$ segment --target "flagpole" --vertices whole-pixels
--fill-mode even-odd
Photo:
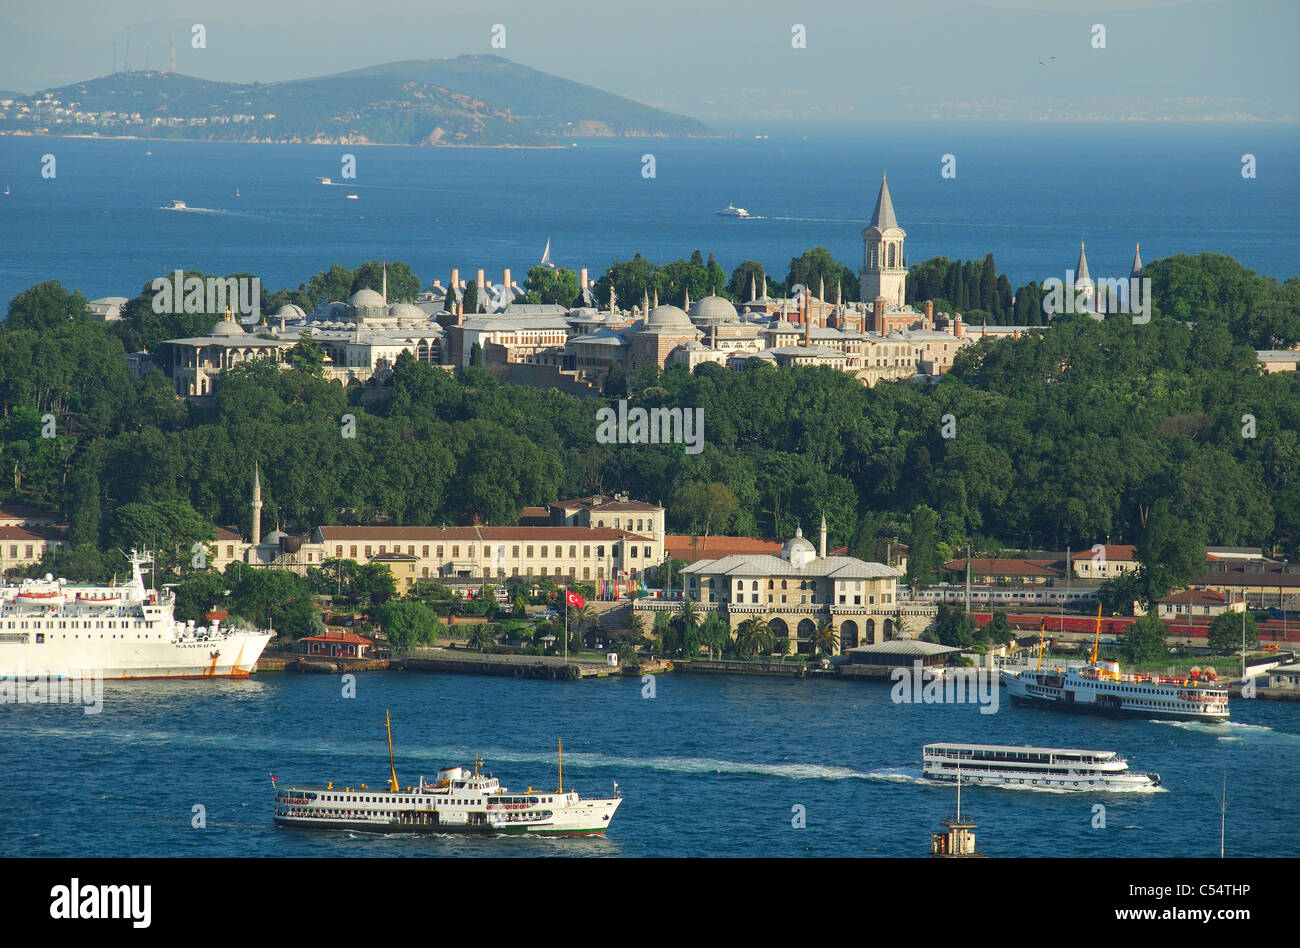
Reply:
[[[565,603],[566,607],[565,612],[564,643],[564,660],[567,666],[568,636],[568,632],[569,598],[567,586],[565,589]]]

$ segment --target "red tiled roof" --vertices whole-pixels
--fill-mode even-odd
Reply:
[[[242,542],[242,536],[235,528],[227,526],[217,526],[215,529],[217,539],[220,540]]]
[[[328,630],[323,634],[304,638],[300,641],[331,643],[358,644],[370,646],[374,645],[372,641],[351,631],[338,631]]]
[[[1179,592],[1167,595],[1158,600],[1160,603],[1213,604],[1226,604],[1226,597],[1220,593],[1212,590],[1184,590]]]
[[[13,541],[33,540],[48,541],[66,541],[68,529],[66,526],[55,525],[26,527],[12,526],[0,526],[0,540]]]
[[[685,560],[692,563],[700,560],[721,558],[728,555],[779,554],[783,545],[782,541],[745,537],[724,536],[696,537],[688,535],[666,535],[664,540],[665,552],[678,559]]]
[[[1136,560],[1136,545],[1122,544],[1104,544],[1104,555],[1107,560],[1128,561]],[[1089,548],[1071,553],[1073,560],[1092,559],[1095,555],[1093,549]]]

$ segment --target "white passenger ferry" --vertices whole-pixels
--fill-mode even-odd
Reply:
[[[934,780],[993,786],[1038,787],[1080,791],[1111,791],[1152,789],[1160,785],[1160,776],[1154,773],[1129,773],[1127,762],[1113,751],[998,745],[951,743],[933,743],[923,747],[923,776]]]
[[[276,789],[274,821],[278,826],[322,830],[343,830],[378,833],[447,834],[506,834],[552,836],[603,835],[622,800],[616,784],[613,798],[584,800],[573,789],[563,790],[562,748],[560,744],[560,790],[513,792],[501,786],[496,778],[480,774],[477,755],[472,775],[459,766],[441,769],[433,783],[427,785],[422,775],[414,787],[399,787],[392,755],[391,723],[389,727],[390,777],[387,787],[371,788],[366,785],[336,788],[331,781],[324,786],[288,786]]]
[[[210,612],[207,626],[173,619],[174,595],[168,588],[161,591],[145,588],[141,567],[152,562],[152,556],[132,551],[128,560],[132,569],[131,581],[124,585],[78,585],[52,576],[0,586],[0,677],[35,676],[75,679],[95,678],[114,679],[192,677],[244,677],[251,673],[274,631],[225,627],[225,612]]]
[[[1152,674],[1122,675],[1117,662],[1098,661],[1097,652],[1100,628],[1100,607],[1097,629],[1089,663],[1082,667],[1044,671],[1041,666],[1041,650],[1038,669],[1016,672],[1002,671],[1001,677],[1013,704],[1025,704],[1067,711],[1112,715],[1211,721],[1226,721],[1229,717],[1227,688],[1219,683],[1212,669],[1191,669],[1186,677],[1169,677]]]

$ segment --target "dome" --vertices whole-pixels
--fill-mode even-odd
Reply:
[[[284,531],[276,530],[262,538],[262,545],[273,544],[279,544],[282,539],[288,536]]]
[[[796,528],[796,536],[786,541],[781,550],[781,557],[792,562],[798,559],[807,559],[815,557],[816,551],[812,543],[803,537],[801,528]],[[798,554],[807,554],[807,557],[798,556]]]
[[[307,318],[303,309],[295,304],[287,303],[278,309],[275,316],[288,320],[301,320]]]
[[[382,308],[386,306],[383,297],[377,292],[368,288],[363,288],[352,295],[349,301],[350,305],[354,307],[377,307]]]
[[[241,325],[233,320],[229,320],[223,319],[214,325],[209,335],[225,337],[247,335],[245,331]]]
[[[738,313],[734,305],[724,298],[715,295],[711,295],[700,300],[692,306],[691,319],[734,322],[738,319]]]
[[[428,318],[423,310],[411,303],[407,302],[398,302],[388,306],[388,316],[395,318],[411,318],[423,320]]]
[[[645,321],[645,331],[680,330],[693,330],[694,327],[685,311],[678,307],[668,304],[663,304],[651,310]]]

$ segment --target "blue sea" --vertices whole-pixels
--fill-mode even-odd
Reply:
[[[32,284],[55,278],[89,296],[135,295],[151,278],[178,268],[259,274],[266,288],[295,287],[335,262],[354,267],[368,259],[404,260],[428,283],[456,266],[468,280],[480,266],[494,282],[508,266],[520,281],[550,239],[554,263],[599,275],[613,260],[640,254],[656,262],[712,252],[728,271],[745,259],[758,259],[783,280],[791,258],[819,244],[856,269],[861,259],[860,232],[871,212],[883,170],[887,172],[910,263],[937,255],[971,260],[991,252],[1014,286],[1066,273],[1086,240],[1092,276],[1127,276],[1136,241],[1145,260],[1177,253],[1220,252],[1278,280],[1300,275],[1300,130],[1288,124],[1041,124],[935,123],[859,131],[825,126],[782,126],[716,140],[584,139],[558,149],[447,149],[0,137],[0,183],[12,192],[0,198],[0,302]],[[731,221],[713,213],[730,202],[747,208],[757,219]],[[1255,155],[1257,178],[1241,177],[1244,154]],[[941,178],[942,156],[955,156],[956,178]],[[342,179],[344,154],[356,158],[356,179]],[[55,178],[42,178],[42,155],[54,155]],[[187,203],[189,211],[161,210],[174,199]],[[654,178],[642,175],[652,154]]]
[[[338,677],[263,674],[239,681],[107,682],[102,713],[90,716],[72,704],[0,706],[0,856],[663,856],[864,857],[928,855],[929,835],[955,806],[955,789],[920,778],[921,745],[942,740],[1086,747],[1121,751],[1136,771],[1161,773],[1164,786],[1155,792],[1098,793],[972,788],[962,794],[962,813],[976,819],[979,848],[991,856],[1108,857],[1217,856],[1222,783],[1227,780],[1226,851],[1229,856],[1299,856],[1300,845],[1288,831],[1300,784],[1300,706],[1280,702],[1233,700],[1233,723],[1215,725],[1080,717],[1003,704],[991,715],[972,705],[894,704],[889,684],[665,674],[655,679],[655,697],[644,698],[641,680],[603,679],[561,683],[496,678],[375,672],[357,675],[355,698],[345,698]],[[617,781],[625,799],[604,838],[549,839],[376,836],[284,830],[272,825],[272,772],[285,783],[383,784],[388,775],[384,713],[391,710],[398,776],[404,785],[481,754],[486,768],[512,789],[557,785],[556,740],[564,739],[564,783],[585,795],[607,795]],[[793,826],[801,806],[805,826]]]

